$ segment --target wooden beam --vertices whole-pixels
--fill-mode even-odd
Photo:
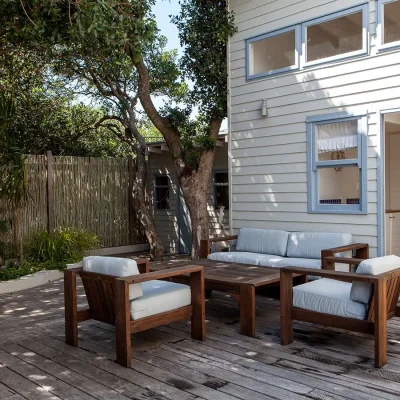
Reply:
[[[54,196],[53,173],[53,157],[51,151],[46,151],[47,165],[47,203],[48,225],[48,232],[53,235],[55,228],[54,202]]]

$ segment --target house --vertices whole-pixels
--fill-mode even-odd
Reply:
[[[355,241],[369,243],[372,256],[388,253],[400,254],[400,170],[400,0],[229,0],[229,9],[234,12],[238,31],[229,42],[229,170],[231,186],[230,227],[235,234],[242,227],[280,229],[292,231],[350,232]]]
[[[190,216],[181,191],[170,152],[164,141],[148,143],[148,163],[149,167],[148,176],[150,199],[150,206],[154,213],[157,231],[161,236],[166,252],[171,253],[191,253],[191,239]],[[221,132],[218,137],[212,176],[209,183],[208,198],[208,204],[210,228],[209,237],[214,237],[221,234],[222,230],[229,231],[229,194],[228,171],[228,132]],[[223,227],[219,222],[219,214],[222,206],[224,206],[223,215]]]

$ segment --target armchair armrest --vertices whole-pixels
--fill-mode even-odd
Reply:
[[[122,278],[117,278],[117,280],[123,281],[127,284],[132,284],[144,282],[154,280],[161,280],[166,278],[170,278],[176,276],[189,274],[189,275],[197,273],[202,272],[204,268],[203,266],[186,266],[184,267],[179,267],[166,269],[164,270],[145,273],[138,275],[130,276]]]
[[[350,269],[352,265],[358,265],[362,261],[369,258],[369,245],[361,243],[357,243],[349,245],[334,248],[322,250],[321,253],[321,268],[324,270],[335,270],[335,264],[338,263],[348,264]],[[340,253],[347,252],[352,251],[352,258],[347,258],[335,257],[335,254]]]
[[[236,240],[238,237],[238,235],[231,235],[233,236],[228,236],[215,238],[203,239],[200,241],[200,245],[199,258],[207,258],[210,253],[211,249],[211,243],[226,241]]]

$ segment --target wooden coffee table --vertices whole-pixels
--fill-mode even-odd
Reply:
[[[279,285],[280,279],[280,273],[279,269],[260,266],[221,262],[202,259],[202,260],[183,262],[155,262],[150,264],[150,270],[154,271],[181,266],[200,265],[204,266],[204,273],[206,293],[210,294],[212,290],[225,292],[238,301],[240,306],[240,333],[254,338],[256,329],[255,322],[255,297],[257,292],[266,288]],[[183,275],[172,279],[175,282],[188,284],[189,280],[189,276]],[[297,284],[306,282],[306,276],[298,276],[294,278]]]

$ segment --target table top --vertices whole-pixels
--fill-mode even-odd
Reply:
[[[150,265],[150,271],[157,271],[168,268],[185,267],[193,265],[197,266],[201,265],[204,266],[204,277],[206,282],[211,281],[217,283],[235,285],[239,286],[239,285],[244,283],[251,284],[256,287],[272,284],[280,281],[280,269],[253,265],[221,262],[211,260],[201,259],[202,260],[180,262],[176,261],[160,262],[152,262]]]

